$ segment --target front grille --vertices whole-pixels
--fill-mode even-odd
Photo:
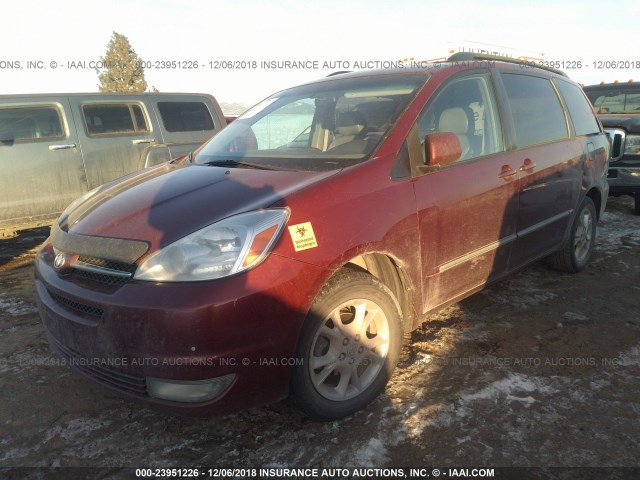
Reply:
[[[77,280],[84,281],[94,282],[112,286],[121,286],[125,284],[130,280],[129,278],[119,277],[94,272],[90,272],[82,270],[73,269],[73,278]]]
[[[108,260],[89,256],[81,255],[78,257],[78,261],[108,269],[126,272],[133,274],[137,267],[135,264],[130,264]]]
[[[50,337],[51,342],[58,351],[69,363],[73,367],[79,370],[86,375],[105,385],[110,386],[122,391],[139,396],[146,396],[147,392],[146,387],[146,382],[144,377],[125,373],[110,366],[105,366],[108,359],[97,358],[93,359],[82,355],[63,345],[54,338]]]
[[[73,275],[74,279],[85,281],[98,283],[111,286],[120,286],[125,284],[131,279],[137,268],[136,264],[130,264],[103,259],[84,255],[80,255],[77,260],[87,267],[98,267],[94,270],[88,269],[80,269],[72,263]],[[126,276],[117,275],[120,273],[130,274]],[[107,269],[113,271],[111,273],[102,269]]]
[[[100,319],[103,314],[103,309],[92,305],[75,301],[54,292],[48,291],[49,294],[57,303],[66,308],[82,315],[90,317],[94,319]]]

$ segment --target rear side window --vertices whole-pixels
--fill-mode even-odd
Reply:
[[[182,132],[195,131],[214,130],[214,122],[205,104],[201,102],[158,102],[158,106],[165,129],[169,132]]]
[[[64,138],[65,136],[59,111],[55,106],[36,106],[32,107],[0,108],[0,145],[16,142],[24,143],[29,141],[52,140]]]
[[[605,88],[586,88],[585,92],[596,110],[597,114],[615,114],[636,113],[640,113],[640,87],[636,86],[619,85],[615,85]]]
[[[513,120],[516,138],[516,143],[519,148],[553,141],[568,137],[566,122],[563,109],[554,89],[548,79],[518,74],[505,74],[501,74],[506,91]]]
[[[587,135],[600,132],[600,128],[590,105],[579,87],[564,81],[560,80],[555,82],[558,89],[566,104],[572,122],[574,127],[576,136]]]
[[[137,104],[90,104],[82,106],[82,110],[88,135],[92,136],[122,134],[130,134],[145,133],[149,132],[148,124],[141,106]]]

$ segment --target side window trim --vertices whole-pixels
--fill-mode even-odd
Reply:
[[[582,89],[565,80],[556,78],[552,78],[552,82],[557,93],[560,97],[565,110],[568,121],[571,128],[570,130],[573,137],[597,135],[603,133],[601,125],[599,121],[597,121],[596,115],[593,107],[588,97]],[[582,96],[587,105],[591,107],[598,131],[582,134],[578,134],[572,112],[564,96],[560,90],[560,82],[564,83],[569,87],[573,87],[577,89]]]
[[[508,105],[508,97],[502,79],[501,72],[496,69],[491,72],[496,98],[501,117],[501,123],[503,131],[503,146],[505,151],[513,151],[517,150],[515,131],[515,128],[511,111]]]
[[[565,120],[565,125],[567,133],[569,138],[575,137],[575,129],[567,106],[564,100],[555,83],[552,77],[548,79],[550,82],[563,111]]]
[[[435,170],[454,168],[458,166],[474,163],[504,152],[507,148],[505,123],[503,119],[505,113],[499,101],[497,88],[491,71],[487,69],[475,69],[454,75],[441,85],[437,89],[420,111],[406,139],[411,165],[412,177],[418,177]],[[484,79],[489,99],[493,104],[495,133],[500,143],[500,149],[494,152],[458,161],[446,166],[437,168],[423,166],[423,148],[419,130],[419,124],[424,115],[446,88],[456,82],[462,81],[466,78],[472,79],[474,77],[479,77]]]
[[[34,110],[43,110],[47,109],[52,110],[55,112],[58,121],[58,125],[61,135],[40,137],[35,136],[31,137],[21,137],[13,140],[12,144],[16,143],[21,144],[47,142],[53,142],[63,140],[69,138],[70,133],[64,112],[64,108],[61,104],[54,102],[45,102],[39,103],[24,103],[10,104],[1,110],[31,109]],[[34,135],[37,131],[37,129],[34,125]]]
[[[571,131],[570,119],[563,100],[552,81],[552,77],[536,72],[528,72],[524,73],[508,71],[503,72],[496,72],[496,83],[500,92],[501,104],[505,105],[505,125],[509,134],[509,142],[510,146],[509,151],[517,151],[535,147],[541,145],[556,143],[571,138]],[[504,75],[524,76],[537,78],[545,80],[549,83],[564,117],[565,137],[522,146],[518,145],[515,124],[512,107],[509,101],[507,92],[503,79]]]
[[[86,136],[93,138],[99,138],[123,136],[133,136],[152,133],[152,129],[147,110],[143,101],[114,100],[87,101],[79,104],[79,109],[82,117],[82,121]],[[100,133],[92,132],[87,121],[85,107],[97,107],[101,107],[116,106],[127,107],[133,128],[133,130]],[[141,110],[143,118],[146,124],[146,129],[139,128],[137,119],[133,109],[137,105]]]
[[[148,125],[148,118],[145,114],[145,112],[141,104],[135,103],[129,103],[129,109],[133,120],[134,126],[136,133],[150,133],[150,129]],[[141,129],[138,121],[138,117],[135,112],[135,107],[139,108],[141,113],[141,118],[145,125]]]
[[[218,116],[213,114],[204,99],[183,99],[177,100],[165,99],[159,99],[155,104],[159,121],[167,133],[182,133],[187,132],[214,131],[218,129],[215,119]],[[198,104],[203,107],[202,112],[205,112],[208,117],[205,122],[207,126],[210,122],[211,128],[187,128],[184,121],[175,123],[175,121],[170,114],[178,112],[182,115],[187,110],[179,110],[178,105],[182,105],[183,107],[188,104]],[[175,128],[179,123],[182,127]]]
[[[488,76],[490,92],[493,96],[494,105],[496,109],[498,128],[501,136],[502,152],[508,151],[507,144],[507,130],[505,127],[505,111],[499,96],[499,89],[494,75],[496,70],[488,70]]]

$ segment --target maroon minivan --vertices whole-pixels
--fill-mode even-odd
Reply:
[[[70,205],[56,222],[36,261],[36,285],[41,317],[51,345],[78,371],[116,391],[165,409],[195,414],[220,413],[290,397],[303,412],[316,419],[340,418],[363,408],[383,390],[399,358],[403,334],[419,326],[428,313],[464,298],[517,269],[546,256],[555,268],[575,273],[585,267],[592,252],[598,218],[606,206],[609,144],[581,88],[560,72],[517,64],[501,58],[462,54],[426,69],[343,73],[274,94],[245,113],[192,155],[135,173],[94,190]]]

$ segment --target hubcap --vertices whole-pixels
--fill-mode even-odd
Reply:
[[[593,237],[593,220],[590,209],[584,208],[580,214],[577,227],[575,232],[574,247],[575,256],[578,261],[581,262],[585,259],[589,252]]]
[[[389,349],[389,327],[387,317],[381,308],[374,301],[363,299],[355,299],[344,303],[331,312],[318,330],[313,340],[309,364],[309,371],[313,385],[322,396],[330,400],[343,401],[354,397],[370,386],[382,368]]]

